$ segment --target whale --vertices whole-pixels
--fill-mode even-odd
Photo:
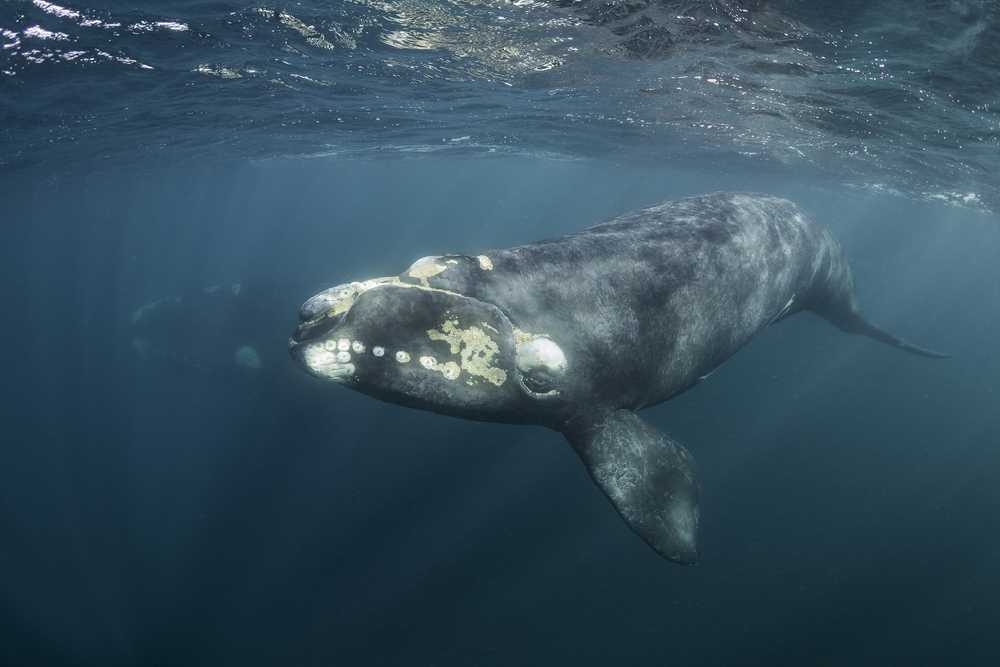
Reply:
[[[711,194],[661,203],[559,238],[473,254],[445,254],[420,258],[400,274],[343,283],[317,293],[302,303],[289,347],[293,359],[310,375],[394,404],[466,419],[547,427],[563,433],[596,484],[629,527],[662,557],[684,565],[697,562],[700,488],[694,459],[685,446],[643,419],[638,412],[694,388],[768,326],[808,310],[847,333],[865,336],[924,358],[948,356],[913,344],[871,323],[861,314],[848,261],[832,234],[791,201],[768,195],[736,192]]]

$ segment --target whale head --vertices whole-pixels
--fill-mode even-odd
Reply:
[[[629,374],[648,362],[619,363],[630,355],[627,346],[616,340],[602,347],[601,327],[587,326],[586,318],[570,318],[554,294],[566,285],[553,274],[531,281],[528,266],[506,266],[507,258],[454,256],[418,259],[404,274],[338,285],[314,295],[300,307],[299,324],[288,344],[293,358],[310,374],[392,403],[470,419],[549,426],[564,433],[595,481],[631,528],[661,555],[678,562],[693,562],[697,557],[696,542],[698,485],[691,458],[683,446],[644,423],[632,409],[621,409],[621,401],[636,401],[642,390]],[[570,298],[582,289],[569,281],[567,302],[581,302]]]
[[[560,410],[560,386],[569,365],[559,344],[547,337],[522,333],[497,306],[451,289],[431,287],[421,280],[421,267],[438,258],[424,258],[399,277],[378,278],[338,285],[316,294],[301,305],[298,326],[288,343],[293,359],[310,374],[392,403],[465,418],[516,423],[548,423]]]

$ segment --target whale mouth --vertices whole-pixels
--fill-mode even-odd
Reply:
[[[334,315],[326,313],[321,313],[309,320],[301,321],[296,328],[289,340],[289,350],[294,350],[301,344],[321,339],[332,331],[343,322],[346,312]]]

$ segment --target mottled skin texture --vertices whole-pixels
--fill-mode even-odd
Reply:
[[[303,307],[302,323],[291,341],[293,355],[311,372],[390,402],[472,419],[545,425],[565,433],[594,479],[632,529],[664,557],[680,562],[693,562],[697,557],[698,487],[692,459],[681,445],[643,422],[635,411],[668,399],[693,386],[773,322],[808,308],[849,332],[862,333],[916,353],[937,357],[869,325],[858,313],[850,270],[835,240],[790,201],[761,195],[721,193],[660,204],[561,238],[471,256],[444,255],[419,262],[386,284],[362,288],[347,301],[315,297]],[[460,358],[426,334],[446,321],[489,334],[491,365],[503,370],[504,382],[495,385],[465,373],[456,381],[411,363],[396,363],[367,354],[352,357],[350,367],[315,362],[318,347],[337,339],[358,340],[440,360]],[[524,342],[539,340],[547,351],[553,342],[565,357],[565,367],[525,368],[534,357]]]
[[[810,223],[792,203],[781,199],[738,195],[715,195],[661,204],[559,239],[486,253],[493,260],[494,271],[457,275],[447,272],[430,279],[430,285],[450,289],[498,306],[522,330],[555,334],[585,382],[564,392],[565,416],[570,418],[580,400],[616,408],[638,409],[664,401],[686,389],[728,358],[778,315],[794,295],[796,311],[819,299],[850,299],[848,270],[837,245],[825,230]]]

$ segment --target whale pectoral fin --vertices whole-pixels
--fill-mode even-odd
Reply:
[[[694,563],[697,559],[696,539],[699,517],[698,499],[699,488],[692,457],[682,445],[647,424],[635,412],[619,409],[602,420],[566,431],[566,436],[586,466],[591,476],[632,530],[664,558],[681,563]]]

